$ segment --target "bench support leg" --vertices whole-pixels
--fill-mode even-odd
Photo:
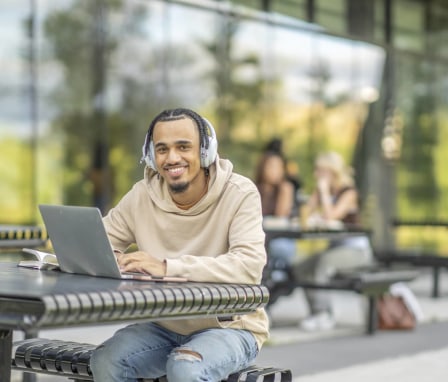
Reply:
[[[37,381],[37,377],[36,374],[30,373],[23,373],[23,375],[22,382],[35,382]],[[35,330],[24,331],[24,337],[25,339],[29,339],[36,338],[38,334],[38,332],[39,331]]]
[[[440,267],[433,267],[433,280],[432,297],[434,298],[438,298],[439,296],[439,291],[440,273]]]
[[[22,382],[36,382],[37,380],[36,375],[34,374],[24,372],[23,375]]]
[[[11,363],[12,341],[12,330],[4,330],[0,329],[0,381],[9,382],[11,379]]]
[[[368,304],[367,325],[367,334],[371,335],[374,334],[377,328],[377,298],[374,296],[368,296]]]

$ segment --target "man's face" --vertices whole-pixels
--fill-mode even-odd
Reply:
[[[157,123],[154,128],[153,135],[153,139],[156,165],[160,174],[166,181],[172,193],[182,193],[188,190],[203,189],[203,172],[200,166],[200,154],[199,133],[198,129],[192,120],[186,117],[182,119],[171,121],[162,121]]]

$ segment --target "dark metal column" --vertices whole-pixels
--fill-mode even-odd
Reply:
[[[0,330],[0,381],[5,382],[9,382],[11,378],[11,364],[12,342],[12,330]]]

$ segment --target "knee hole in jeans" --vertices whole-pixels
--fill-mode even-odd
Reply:
[[[202,361],[202,355],[190,349],[186,348],[178,348],[173,350],[173,358],[175,361],[182,360],[194,362],[197,362]]]

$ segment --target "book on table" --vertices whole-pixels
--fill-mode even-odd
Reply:
[[[59,266],[57,258],[54,254],[29,248],[23,248],[22,251],[35,257],[35,260],[21,260],[18,264],[18,266],[35,269],[52,270],[59,269]]]

